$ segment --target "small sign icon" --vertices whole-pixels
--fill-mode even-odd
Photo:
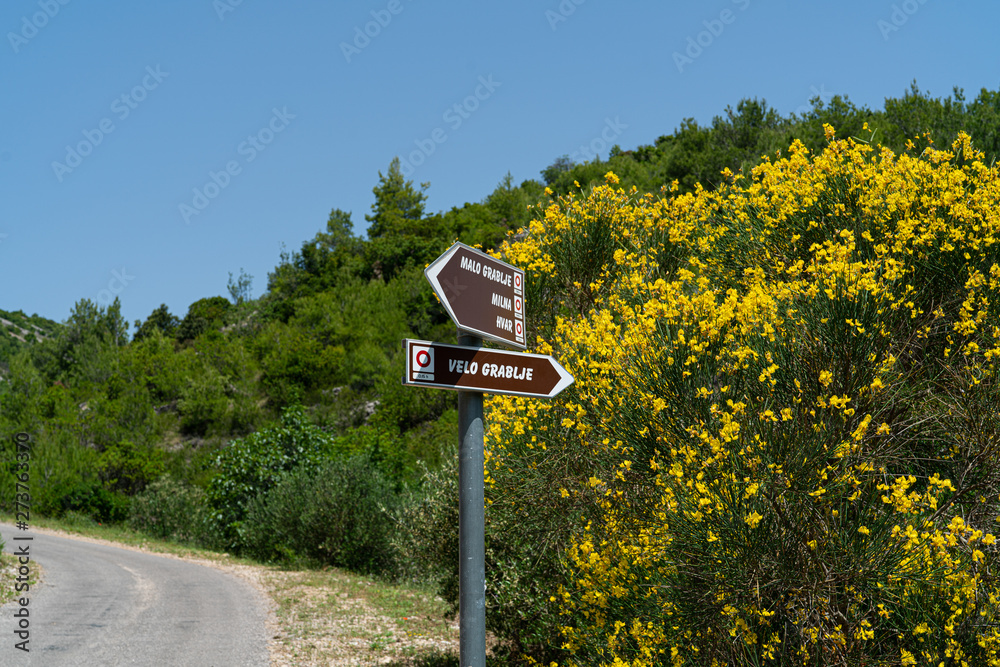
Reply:
[[[521,296],[515,296],[513,302],[513,306],[515,317],[519,318],[523,318],[523,300]]]
[[[412,380],[434,380],[434,348],[427,346],[414,346],[411,348],[412,360]]]

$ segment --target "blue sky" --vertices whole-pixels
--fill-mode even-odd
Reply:
[[[284,245],[291,251],[322,229],[332,207],[352,211],[356,230],[363,234],[379,175],[398,154],[414,182],[429,182],[427,210],[438,211],[485,198],[509,170],[516,183],[532,178],[561,155],[607,157],[608,139],[628,150],[671,132],[688,116],[704,124],[746,96],[763,98],[783,115],[806,109],[811,97],[844,94],[857,104],[880,108],[886,96],[902,96],[912,80],[935,96],[946,96],[958,85],[972,99],[981,88],[1000,89],[996,32],[1000,6],[986,0],[948,3],[943,0],[770,2],[762,0],[713,0],[704,2],[565,0],[448,3],[425,0],[368,0],[353,2],[222,0],[127,2],[69,0],[3,0],[0,10],[0,307],[63,321],[80,298],[102,303],[117,294],[128,322],[144,318],[162,302],[180,317],[196,299],[225,294],[229,272],[254,275],[254,295],[260,295]]]

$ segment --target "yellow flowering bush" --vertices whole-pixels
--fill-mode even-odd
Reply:
[[[1000,337],[1000,179],[963,133],[949,149],[895,154],[854,140],[838,140],[827,126],[828,147],[813,156],[799,142],[745,174],[726,173],[722,187],[682,195],[668,187],[657,196],[615,189],[615,175],[588,193],[558,198],[498,253],[525,269],[534,351],[556,355],[577,381],[554,401],[494,396],[489,402],[487,449],[488,544],[492,626],[517,644],[525,659],[573,665],[1000,665],[995,536],[1000,508],[1000,399],[996,372]]]

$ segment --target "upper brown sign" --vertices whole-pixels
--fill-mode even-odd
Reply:
[[[524,311],[524,272],[462,243],[456,243],[425,269],[425,275],[458,328],[487,339],[525,350]]]
[[[552,398],[572,383],[575,379],[551,356],[500,350],[450,345],[419,340],[405,339],[406,359],[406,373],[402,383],[407,385],[546,398]]]

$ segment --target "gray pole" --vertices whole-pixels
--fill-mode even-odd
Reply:
[[[460,593],[460,667],[485,667],[485,560],[484,537],[484,449],[483,394],[479,392],[458,391],[459,442],[459,547],[460,569],[459,575]],[[483,339],[459,331],[458,342],[462,346],[481,347]]]

